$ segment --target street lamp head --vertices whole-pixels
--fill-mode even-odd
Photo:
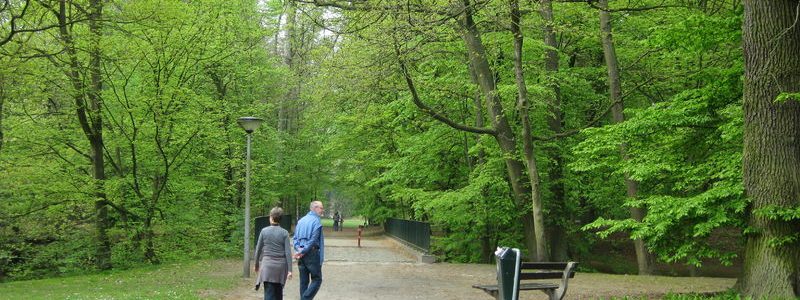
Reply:
[[[255,117],[242,117],[237,120],[238,123],[248,134],[253,132],[254,130],[258,128],[263,121],[263,119]]]

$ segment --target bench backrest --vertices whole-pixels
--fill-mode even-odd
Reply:
[[[559,279],[574,278],[575,274],[575,266],[578,264],[574,262],[522,262],[520,268],[520,273],[519,280],[538,279]],[[567,267],[571,264],[571,267]]]

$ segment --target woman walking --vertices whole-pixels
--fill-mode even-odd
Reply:
[[[291,279],[292,275],[292,268],[291,249],[288,232],[279,226],[283,213],[282,208],[276,207],[270,211],[270,226],[266,227],[260,232],[255,251],[257,256],[255,262],[255,270],[257,274],[256,291],[262,283],[264,286],[264,300],[283,300],[283,288],[287,278]]]

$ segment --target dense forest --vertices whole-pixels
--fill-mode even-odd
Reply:
[[[490,262],[496,245],[520,247],[533,261],[584,260],[600,242],[622,238],[634,253],[639,275],[654,274],[656,262],[701,267],[705,264],[743,262],[737,290],[753,298],[800,296],[800,0],[347,0],[0,0],[0,282],[179,260],[236,255],[243,244],[245,133],[236,123],[238,117],[255,116],[266,120],[253,134],[251,196],[255,216],[277,205],[297,215],[305,213],[309,200],[321,199],[377,225],[390,216],[430,222],[436,231],[431,251],[445,261]]]

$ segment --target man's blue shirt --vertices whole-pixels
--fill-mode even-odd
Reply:
[[[324,240],[322,232],[322,227],[320,217],[313,211],[309,211],[309,213],[298,221],[293,238],[293,243],[296,253],[306,254],[311,248],[315,246],[319,248],[320,260],[321,264],[324,260]]]

